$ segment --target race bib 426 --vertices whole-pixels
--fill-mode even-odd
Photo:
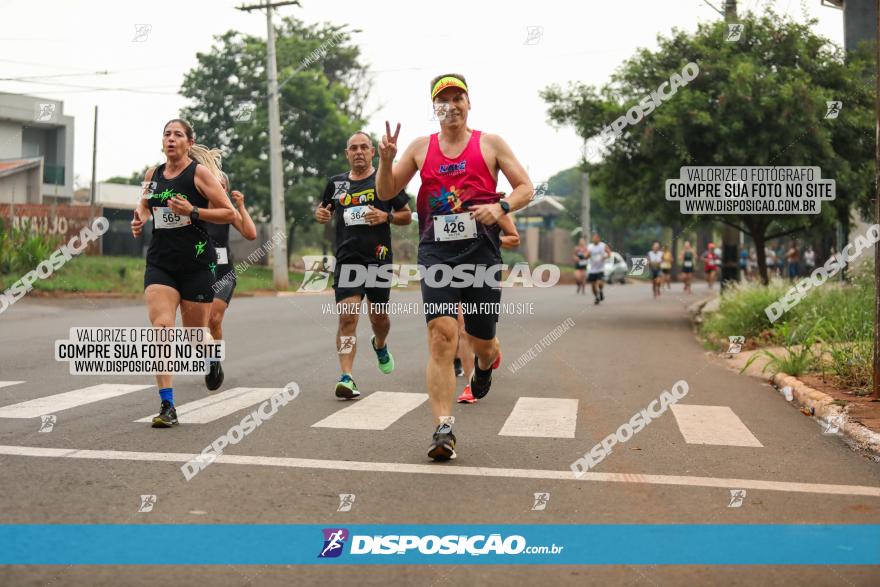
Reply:
[[[449,241],[476,238],[477,234],[476,229],[476,223],[469,211],[464,213],[438,216],[433,217],[435,241]]]

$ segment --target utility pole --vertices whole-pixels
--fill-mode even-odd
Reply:
[[[875,202],[874,223],[880,223],[880,0],[875,0],[875,112],[876,116],[875,133]],[[873,354],[873,401],[880,401],[880,280],[880,242],[875,243],[874,258],[875,284],[875,302]]]
[[[585,172],[581,172],[581,189],[582,193],[581,212],[581,217],[582,237],[589,243],[591,235],[590,203],[589,180],[588,174]]]
[[[739,269],[738,265],[739,245],[740,236],[739,231],[731,226],[724,224],[722,228],[722,256],[721,281],[720,285],[722,290],[729,284],[739,282]],[[737,4],[736,0],[725,0],[724,5],[724,16],[725,20],[728,24],[737,22]]]
[[[97,184],[96,177],[96,162],[97,140],[98,114],[98,106],[95,104],[94,113],[93,147],[92,170],[90,205],[91,210],[90,217],[90,224],[94,217],[94,210],[96,203],[96,188]]]
[[[275,36],[272,18],[273,8],[290,5],[300,6],[298,0],[272,2],[266,0],[260,4],[237,7],[239,10],[246,11],[265,9],[267,21],[267,59],[269,134],[270,141],[270,182],[272,230],[274,235],[280,233],[285,236],[274,250],[273,279],[275,290],[286,291],[289,286],[285,213],[281,140],[275,43]]]

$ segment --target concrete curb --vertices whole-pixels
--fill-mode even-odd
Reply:
[[[846,409],[834,404],[832,397],[815,389],[810,387],[793,376],[778,372],[770,381],[781,391],[786,387],[791,389],[792,400],[802,407],[809,410],[812,416],[822,421],[826,426],[833,421],[839,428],[839,433],[850,446],[860,451],[867,453],[875,460],[880,460],[880,434],[872,431],[863,425],[852,420],[848,415]]]
[[[702,323],[707,315],[715,311],[717,311],[720,305],[720,297],[716,294],[699,299],[690,304],[687,308],[688,313],[690,314],[694,323],[698,325]]]

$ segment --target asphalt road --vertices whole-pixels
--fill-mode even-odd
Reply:
[[[227,448],[228,462],[217,461],[187,482],[171,454],[196,454],[249,413],[244,407],[204,423],[186,422],[171,430],[156,430],[136,420],[156,414],[159,405],[152,376],[72,376],[54,357],[53,344],[75,326],[147,326],[146,309],[140,301],[25,299],[0,316],[0,513],[6,523],[397,524],[445,523],[526,524],[723,524],[880,523],[880,465],[850,450],[838,436],[828,435],[764,383],[726,370],[710,360],[694,335],[684,307],[706,291],[697,284],[697,296],[670,294],[655,302],[646,283],[609,286],[606,302],[595,307],[590,296],[575,297],[573,287],[505,290],[504,301],[530,305],[533,313],[503,316],[498,327],[504,358],[487,399],[455,408],[458,459],[435,465],[425,456],[433,426],[425,395],[426,331],[422,315],[394,315],[389,345],[398,366],[390,376],[379,373],[367,342],[369,326],[362,320],[354,376],[364,396],[357,402],[340,402],[332,395],[339,368],[334,343],[336,318],[321,311],[333,297],[320,295],[234,299],[224,326],[228,357],[223,392],[239,387],[277,389],[296,381],[302,393],[238,444]],[[219,567],[4,567],[2,583],[12,585],[148,585],[158,580],[182,585],[343,584],[457,584],[463,580],[502,585],[564,584],[665,585],[722,584],[877,585],[880,581],[878,568],[839,566],[778,567],[552,566],[530,567],[473,566],[285,567],[228,565]],[[689,392],[678,404],[613,451],[581,480],[574,479],[569,465],[679,380],[687,381]],[[2,417],[4,407],[100,384],[141,384],[149,388],[58,411],[52,432],[40,432],[41,417]],[[199,376],[180,376],[175,383],[175,403],[180,406],[209,396]],[[542,350],[513,373],[509,366],[537,343]],[[550,344],[539,341],[565,322],[574,325]],[[418,291],[394,292],[394,302],[418,303]],[[152,512],[138,512],[142,495],[156,495]],[[351,511],[339,511],[341,494],[355,495]],[[166,545],[145,545],[160,564]],[[550,493],[545,508],[535,510],[535,493]],[[385,429],[354,429],[361,425],[385,418]],[[740,506],[731,508],[731,490],[745,490]],[[542,437],[523,436],[532,426]],[[361,413],[344,412],[363,405]]]

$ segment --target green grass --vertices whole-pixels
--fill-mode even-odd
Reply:
[[[873,274],[853,272],[855,276],[849,283],[827,282],[820,287],[809,290],[805,297],[775,323],[770,323],[763,309],[783,295],[793,284],[776,280],[766,287],[756,284],[745,284],[725,291],[718,311],[708,316],[701,329],[702,335],[711,342],[726,341],[728,336],[741,335],[761,346],[781,346],[785,349],[781,354],[763,353],[771,359],[768,369],[796,375],[806,372],[821,372],[829,376],[842,387],[858,390],[867,388],[871,383],[874,295]]]
[[[37,280],[34,284],[34,289],[47,292],[62,292],[107,293],[136,295],[142,293],[145,262],[142,258],[114,256],[79,256],[72,259],[46,280]],[[237,280],[236,293],[246,293],[258,290],[274,290],[271,267],[252,265]],[[23,276],[23,274],[0,274],[0,290],[6,289]],[[290,271],[290,291],[294,291],[302,281],[303,273],[298,271]]]
[[[771,282],[771,286],[765,287],[751,283],[744,283],[725,290],[721,300],[719,310],[709,315],[702,327],[703,334],[711,338],[726,340],[728,336],[739,335],[752,339],[760,336],[763,331],[771,329],[772,325],[764,312],[765,308],[784,294],[788,286],[779,282]],[[783,318],[790,315],[786,313]]]

